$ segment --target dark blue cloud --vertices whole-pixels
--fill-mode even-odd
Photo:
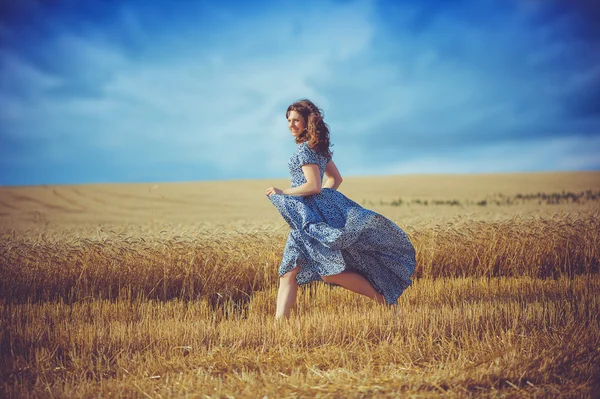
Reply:
[[[418,44],[410,48],[387,45],[386,58],[402,60],[398,65],[398,73],[406,77],[396,88],[399,93],[415,83],[422,86],[450,68],[457,76],[454,83],[458,95],[462,89],[477,89],[471,100],[457,105],[454,93],[442,87],[433,88],[427,104],[421,104],[419,111],[405,117],[389,118],[375,126],[374,130],[361,139],[375,150],[387,151],[394,147],[425,151],[450,150],[466,145],[491,144],[537,137],[541,139],[573,135],[592,137],[600,135],[600,59],[598,17],[599,6],[591,2],[563,2],[531,3],[541,8],[524,8],[521,2],[446,2],[428,1],[411,4],[388,2],[380,10],[388,30],[398,37],[408,36]],[[380,92],[370,93],[368,89],[353,90],[348,87],[329,87],[328,94],[341,100],[335,107],[351,108],[356,98],[367,96],[367,107],[360,110],[367,114],[374,113],[382,104]],[[463,115],[480,113],[484,108],[498,108],[497,112],[470,123],[459,123]],[[425,51],[434,52],[438,66],[420,67],[416,60]],[[444,83],[452,86],[453,76],[445,76]],[[357,64],[353,73],[360,74],[361,65]],[[402,105],[398,105],[398,114],[402,114]]]
[[[205,2],[123,1],[103,0],[77,1],[73,0],[57,1],[4,1],[0,3],[0,24],[3,33],[0,37],[0,56],[15,55],[35,66],[38,70],[61,79],[61,84],[50,91],[59,95],[102,96],[102,87],[114,77],[115,70],[102,69],[71,51],[71,46],[61,46],[61,41],[81,37],[90,38],[101,44],[109,45],[125,57],[143,67],[144,62],[152,61],[162,49],[165,58],[173,56],[177,42],[172,40],[172,35],[196,33],[201,46],[202,36],[210,32],[220,11],[215,6]],[[192,49],[181,47],[178,52],[183,53]],[[23,96],[27,94],[27,87],[21,87]],[[187,40],[181,46],[188,46]]]

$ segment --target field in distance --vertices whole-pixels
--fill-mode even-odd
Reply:
[[[283,226],[283,220],[263,194],[266,187],[273,185],[284,188],[290,185],[288,179],[176,183],[103,184],[18,187],[0,187],[0,224],[4,230],[63,229],[67,228],[84,229],[100,226],[171,226],[176,229],[181,228],[259,229]],[[417,175],[378,177],[347,177],[339,190],[361,205],[380,213],[404,227],[412,226],[419,228],[431,223],[441,223],[464,218],[475,220],[498,220],[520,216],[551,216],[559,212],[589,212],[598,208],[600,193],[600,172],[558,172],[550,173],[470,175]]]
[[[397,307],[384,307],[341,288],[318,282],[302,288],[290,321],[273,321],[278,283],[277,271],[289,227],[263,194],[267,186],[287,187],[288,180],[14,187],[0,187],[0,397],[88,398],[93,397],[195,397],[204,398],[309,397],[334,398],[397,397],[597,397],[600,387],[600,172],[524,174],[367,177],[346,178],[340,190],[353,200],[394,220],[406,231],[416,250],[418,266],[413,276],[414,284],[400,297]]]

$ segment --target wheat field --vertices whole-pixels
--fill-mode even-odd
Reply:
[[[382,306],[337,287],[319,283],[303,286],[290,320],[274,321],[277,270],[288,228],[263,193],[267,185],[288,185],[286,180],[17,187],[0,187],[0,397],[280,398],[451,397],[597,397],[600,393],[600,172],[563,173],[365,177],[346,178],[339,190],[357,202],[390,218],[407,232],[416,249],[418,262],[413,285],[402,295],[396,308]]]

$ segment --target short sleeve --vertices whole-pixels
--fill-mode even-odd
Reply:
[[[299,161],[301,166],[308,164],[315,164],[319,165],[319,157],[317,153],[310,148],[306,142],[301,144],[298,156]]]

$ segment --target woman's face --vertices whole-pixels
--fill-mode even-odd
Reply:
[[[303,117],[296,111],[292,110],[288,115],[288,126],[293,136],[296,137],[302,133],[306,127],[306,124]]]

